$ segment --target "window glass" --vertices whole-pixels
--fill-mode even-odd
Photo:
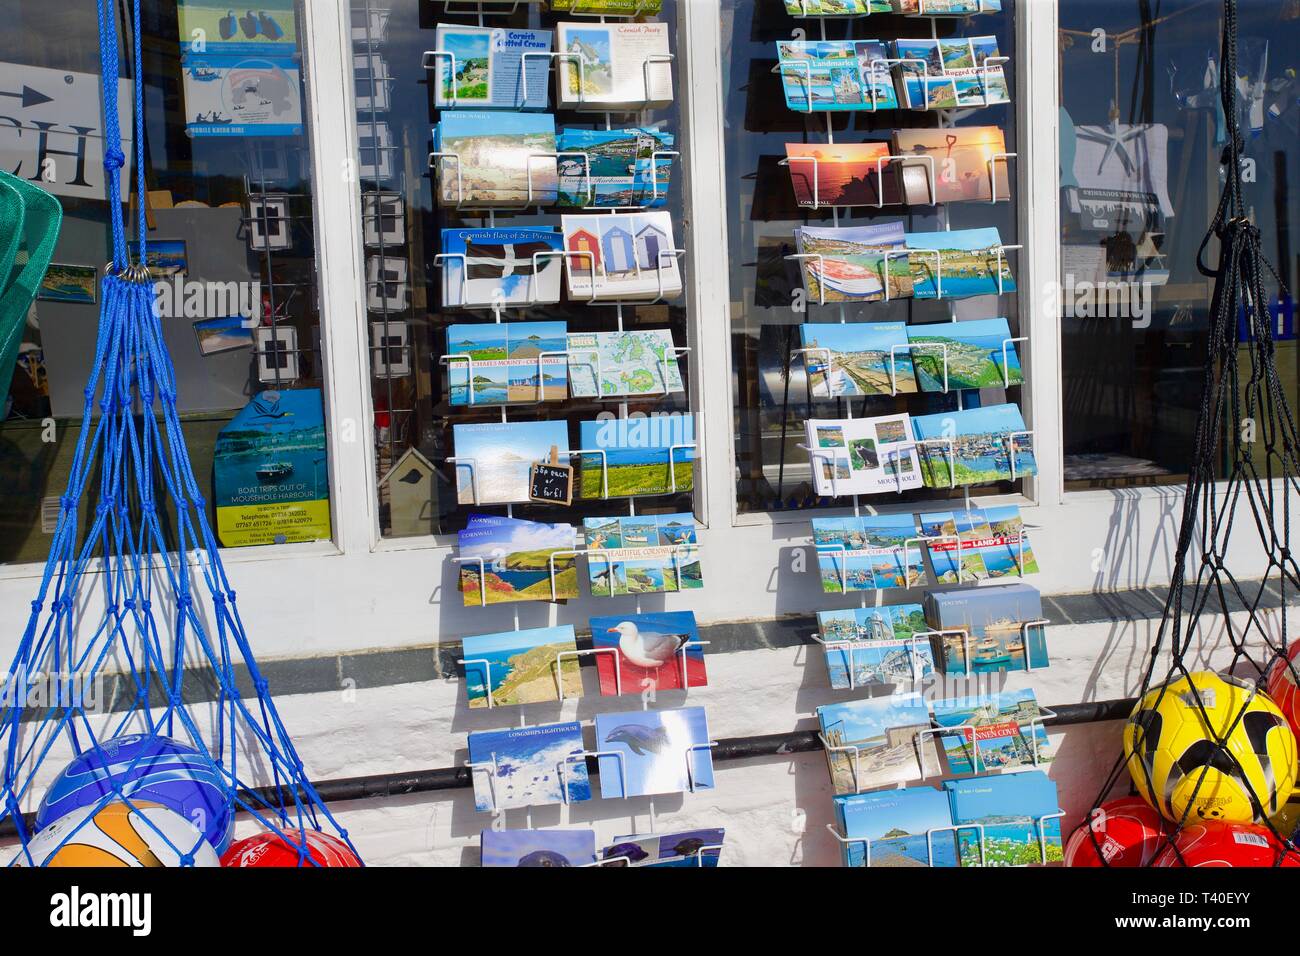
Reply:
[[[1135,0],[1100,0],[1060,5],[1061,116],[1061,236],[1064,471],[1067,489],[1185,483],[1201,395],[1212,282],[1196,269],[1197,250],[1214,214],[1223,183],[1219,161],[1224,142],[1217,81],[1221,4],[1180,0],[1153,5]],[[1264,238],[1264,250],[1288,288],[1295,290],[1299,263],[1290,228],[1300,215],[1300,161],[1294,149],[1300,129],[1294,54],[1300,39],[1300,5],[1257,1],[1239,4],[1239,101],[1245,133],[1245,201]],[[1278,367],[1292,403],[1298,398],[1293,299],[1286,295],[1273,301]],[[1204,261],[1213,266],[1218,246],[1211,242]]]
[[[809,451],[806,420],[935,415],[1022,402],[1017,357],[1025,348],[1013,278],[1018,266],[1015,104],[1017,65],[1013,3],[1003,0],[1000,11],[964,16],[921,17],[882,12],[848,17],[801,16],[798,2],[723,0],[725,131],[738,511],[759,512],[845,506],[849,496],[817,493]],[[848,260],[842,275],[827,272],[827,297],[806,274],[826,247],[797,240],[825,229],[902,229],[906,247],[946,248],[940,233],[954,232],[972,253],[965,263],[945,253],[934,289],[934,253],[914,251],[884,263]],[[962,358],[955,343],[946,354],[938,343],[968,321],[1005,318],[1006,329],[961,379]],[[1022,478],[917,488],[872,501],[886,504],[1019,490]],[[818,366],[827,361],[827,334],[872,357],[866,365],[833,347],[832,383],[829,387]],[[931,297],[916,298],[901,281],[903,275],[929,276]],[[918,385],[906,381],[909,360],[926,372]],[[883,302],[878,277],[888,270],[892,294]],[[887,337],[883,345],[862,338],[873,334]],[[1002,375],[1004,340],[1010,374]],[[1005,269],[1001,295],[994,275]],[[1018,437],[1024,451],[1033,437]]]
[[[145,0],[142,10],[148,251],[156,282],[157,308],[180,384],[178,403],[196,474],[222,544],[234,547],[331,537],[313,245],[312,200],[300,6],[289,0],[265,0],[258,11],[216,10],[212,5]],[[0,46],[0,167],[44,187],[62,202],[64,218],[51,269],[28,317],[13,384],[0,412],[0,562],[40,561],[48,550],[75,448],[99,317],[99,282],[111,245],[104,185],[99,45],[94,5],[72,0],[7,0]],[[123,128],[130,137],[130,56],[121,53]],[[135,185],[134,152],[128,143],[123,192]],[[89,490],[82,507],[93,510],[95,496]]]

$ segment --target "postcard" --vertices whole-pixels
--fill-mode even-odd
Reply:
[[[468,734],[468,746],[476,809],[480,811],[496,811],[510,808],[589,800],[593,796],[583,752],[582,724],[575,721]]]
[[[628,397],[677,393],[685,390],[671,333],[668,329],[647,330],[635,329],[622,331],[569,333],[567,337],[569,387],[572,397]]]
[[[1014,456],[1014,479],[1036,474],[1033,434],[1027,431],[1018,405],[1003,404],[914,417],[911,421],[920,449],[920,464],[925,486],[939,488],[1013,480],[1012,454]]]
[[[919,693],[904,693],[819,706],[816,711],[825,745],[833,788],[836,794],[853,793],[925,777],[918,734],[931,727],[927,705]]]
[[[689,512],[658,515],[584,518],[584,534],[592,597],[606,597],[633,594],[670,592],[702,588],[703,584],[694,518]]]
[[[559,50],[569,55],[557,61],[556,71],[557,109],[606,111],[656,109],[667,107],[674,99],[671,60],[667,24],[662,22],[626,22],[605,22],[557,23]]]
[[[436,54],[426,58],[432,62],[425,64],[434,70],[435,109],[473,109],[547,109],[552,31],[509,28],[492,28],[438,24],[436,30]],[[539,54],[525,58],[524,53]]]
[[[560,662],[559,654],[577,651],[573,625],[563,625],[465,637],[462,642],[462,658],[465,662],[465,688],[469,708],[487,708],[489,692],[495,707],[557,700],[561,698],[557,681],[562,681],[564,698],[581,697],[583,690],[578,658],[568,655]]]
[[[644,128],[593,130],[565,127],[558,132],[559,206],[655,208],[666,205],[674,156],[674,135],[666,131]]]
[[[807,443],[813,463],[814,486],[817,494],[835,497],[857,494],[871,494],[922,486],[921,464],[913,440],[912,420],[907,413],[895,415],[855,419],[811,419],[806,422]]]
[[[717,828],[660,834],[616,836],[613,843],[602,850],[600,856],[602,861],[620,860],[622,866],[661,868],[690,867],[714,867],[718,865],[725,834],[725,829]],[[621,865],[617,863],[608,863],[604,865]]]
[[[562,235],[555,227],[495,228],[444,229],[441,236],[442,300],[445,308],[500,307],[557,303],[560,299],[561,277],[563,272]]]
[[[839,16],[885,12],[891,12],[890,0],[784,0],[786,12],[793,16]]]
[[[705,711],[701,706],[659,711],[636,711],[595,715],[597,750],[615,752],[598,758],[602,798],[662,794],[714,788],[714,778]]]
[[[930,631],[920,604],[908,604],[818,612],[819,629],[823,640],[839,646],[827,647],[825,653],[830,685],[835,689],[851,689],[865,686],[919,681],[934,672],[933,651],[928,637],[916,638]]]
[[[1017,866],[1062,861],[1063,855],[1060,819],[1043,819],[1060,811],[1056,784],[1038,769],[1013,774],[981,776],[943,782],[949,797],[953,825],[980,824],[983,831],[972,828],[959,830],[958,837],[961,866]],[[980,833],[983,837],[983,860],[980,853]]]
[[[648,212],[623,215],[562,215],[568,292],[574,300],[636,299],[676,297],[682,290],[681,272],[675,250],[671,217],[668,212]]]
[[[909,15],[938,16],[963,16],[985,12],[997,12],[1001,10],[1001,0],[890,0],[893,12]]]
[[[907,109],[968,108],[1011,102],[996,36],[961,38],[897,40],[894,53],[899,60],[899,99]]]
[[[553,599],[560,600],[578,597],[578,587],[575,557],[576,529],[567,524],[548,524],[517,519],[493,518],[472,522],[458,534],[458,556],[460,560],[459,588],[463,593],[463,606]],[[485,597],[479,592],[486,583]]]
[[[889,295],[890,299],[906,297],[911,294],[913,274],[904,245],[905,235],[900,221],[857,227],[802,227],[796,230],[796,238],[804,284],[810,302],[818,303],[879,301],[885,298],[885,280],[890,284]]]
[[[561,401],[568,397],[567,324],[562,321],[549,322],[487,323],[449,325],[446,329],[446,363],[449,400],[451,405],[499,405],[545,401]]]
[[[1026,669],[1026,652],[1031,668],[1047,667],[1049,663],[1045,625],[1026,626],[1031,622],[1043,620],[1041,598],[1037,590],[1025,584],[1009,584],[993,587],[968,588],[955,591],[931,591],[926,596],[927,619],[935,629],[961,632],[942,635],[943,659],[940,664],[946,674],[966,673],[966,654],[970,655],[970,673],[979,673]]]
[[[581,455],[577,464],[578,478],[577,498],[584,499],[684,493],[694,489],[694,421],[691,415],[672,413],[639,418],[620,419],[610,418],[579,422]]]
[[[998,294],[1017,290],[1009,260],[996,227],[917,233],[908,233],[905,238],[913,281],[912,293],[915,298],[961,298],[970,296]]]
[[[854,517],[812,518],[812,528],[824,593],[842,593],[849,591],[922,586],[925,582],[921,542],[913,540],[910,548],[904,547],[909,540],[918,538],[920,530],[913,515],[906,513]]]
[[[1047,764],[1053,758],[1052,750],[1033,689],[1026,689],[935,700],[932,706],[935,723],[942,728],[954,728],[956,732],[939,737],[947,759],[948,772],[954,774],[983,773]]]
[[[651,689],[665,690],[704,686],[708,683],[703,651],[693,611],[673,611],[590,618],[592,644],[595,649],[614,649],[618,654],[595,653],[602,695],[632,694]]]
[[[885,43],[878,40],[809,41],[801,40],[777,41],[778,65],[787,108],[800,112],[881,110],[897,108],[899,104],[889,64],[890,54]]]
[[[951,584],[1036,573],[1040,570],[1028,541],[1018,505],[1003,506],[921,514],[921,534],[929,538],[944,538],[948,540],[929,540],[927,544],[938,583]]]
[[[894,131],[895,144],[899,155],[914,155],[930,159],[896,163],[902,170],[904,200],[909,206],[962,201],[990,201],[996,177],[999,200],[1008,200],[1010,195],[1009,169],[1004,155],[1006,148],[1002,129],[993,126],[926,129],[902,129]]]
[[[552,447],[558,451],[560,463],[568,463],[568,430],[566,421],[537,421],[530,422],[454,424],[453,429],[458,500],[462,504],[524,503],[529,500],[529,472],[533,462],[550,461]]]
[[[184,54],[181,62],[183,94],[187,137],[301,136],[303,128],[303,112],[298,59],[290,52],[286,55],[250,57],[246,55],[215,52]]]
[[[796,202],[800,207],[819,207],[880,206],[882,191],[885,205],[901,202],[896,165],[882,161],[891,154],[890,145],[884,141],[858,144],[816,144],[786,143],[786,164],[788,168]]]
[[[188,261],[186,240],[150,239],[146,242],[146,263],[154,280],[169,278],[178,274],[182,275],[188,273]],[[127,245],[129,261],[140,262],[140,247],[138,241],[128,240]]]
[[[36,294],[37,300],[78,304],[95,304],[99,278],[98,268],[90,266],[51,263],[42,279]]]
[[[814,398],[905,393],[918,391],[911,350],[907,347],[910,333],[905,322],[846,322],[842,323],[803,323],[799,328],[807,378]]]
[[[550,10],[557,12],[582,13],[593,15],[607,15],[622,16],[660,13],[662,8],[662,0],[550,0]]]
[[[934,391],[1023,385],[1024,377],[1008,323],[1004,317],[911,325],[906,328],[906,335],[911,348],[912,358],[921,391]]]
[[[954,867],[959,866],[955,834],[948,829],[952,825],[948,792],[924,786],[836,796],[834,802],[836,821],[843,836],[856,841],[840,845],[844,866],[901,867],[927,866],[938,867]]]
[[[547,114],[498,111],[453,110],[443,112],[434,132],[439,202],[443,205],[469,207],[552,205],[557,197],[556,139],[553,115]]]
[[[249,320],[241,316],[235,315],[221,318],[199,319],[193,323],[200,353],[205,356],[243,348],[251,348],[253,343],[253,327],[249,324]]]
[[[481,832],[482,867],[557,867],[582,866],[596,863],[595,830],[584,829],[496,830],[488,829]]]

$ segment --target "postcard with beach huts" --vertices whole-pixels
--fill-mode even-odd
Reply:
[[[699,706],[658,711],[636,711],[600,714],[595,715],[596,749],[607,753],[598,758],[601,794],[602,799],[673,793],[714,788],[714,776],[705,709]]]
[[[595,832],[591,829],[557,829],[503,830],[487,829],[480,832],[481,865],[485,867],[576,867],[594,864],[596,860]]]
[[[834,803],[836,820],[842,836],[849,840],[841,845],[842,861],[848,867],[955,867],[959,865],[955,835],[950,829],[951,821],[949,796],[945,791],[923,786],[835,796]]]
[[[1063,859],[1060,819],[1046,819],[1060,811],[1056,784],[1039,769],[1010,774],[982,776],[945,781],[943,786],[949,795],[953,825],[978,824],[982,829],[961,829],[958,834],[961,866],[1017,866],[1057,862]]]
[[[477,811],[499,811],[511,808],[583,801],[593,798],[585,758],[581,724],[575,721],[468,734],[469,762]]]
[[[694,614],[690,611],[669,611],[595,617],[590,619],[592,646],[598,651],[595,655],[602,696],[608,696],[649,690],[668,690],[706,686],[708,681],[704,655]]]
[[[616,215],[565,215],[561,217],[566,259],[565,273],[569,295],[575,300],[644,299],[671,298],[680,295],[682,288],[681,274],[673,236],[672,220],[669,212],[651,211]]]
[[[451,405],[496,405],[564,400],[568,395],[567,324],[563,321],[545,322],[450,324],[446,329],[446,361],[449,400]]]
[[[1010,403],[913,417],[911,422],[917,441],[921,444],[920,465],[926,487],[940,488],[1011,480],[1031,476],[1037,472],[1032,433],[1027,431],[1018,406]]]
[[[925,777],[919,733],[930,728],[929,710],[920,693],[902,693],[819,706],[816,710],[835,794],[850,793]]]
[[[469,708],[487,708],[490,694],[492,707],[559,700],[561,681],[564,698],[579,697],[583,691],[574,630],[571,624],[465,637],[462,642],[465,691]]]
[[[910,393],[918,391],[912,352],[908,349],[909,330],[905,322],[847,322],[843,323],[806,323],[799,326],[801,343],[808,382],[813,398]]]

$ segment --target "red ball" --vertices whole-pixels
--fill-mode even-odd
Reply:
[[[1073,867],[1143,867],[1149,865],[1165,840],[1165,824],[1161,816],[1140,797],[1132,796],[1109,801],[1094,810],[1087,821],[1080,823],[1069,839],[1064,854],[1065,865]]]
[[[1300,854],[1284,845],[1267,827],[1260,825],[1216,820],[1189,824],[1175,837],[1174,844],[1161,851],[1153,865],[1157,867],[1300,867]]]
[[[297,845],[304,836],[311,860],[320,867],[361,867],[361,862],[351,848],[342,840],[332,835],[312,830],[302,831],[288,830],[288,840],[275,833],[262,833],[236,842],[221,856],[221,866],[226,867],[281,867],[312,866],[311,862],[301,858]]]
[[[1296,675],[1300,675],[1300,661],[1296,660],[1300,653],[1300,639],[1290,645],[1284,656],[1277,658],[1269,668],[1266,678],[1266,693],[1284,714],[1293,732],[1300,738],[1300,688],[1297,688]]]

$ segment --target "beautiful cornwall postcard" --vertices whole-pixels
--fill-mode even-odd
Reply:
[[[606,863],[603,865],[660,868],[693,867],[717,867],[726,833],[721,827],[672,833],[616,836],[613,843],[602,850],[600,856],[602,861],[622,861]]]
[[[824,593],[842,593],[849,591],[922,586],[925,582],[921,542],[913,540],[910,548],[906,547],[908,540],[919,538],[920,530],[912,513],[812,518],[812,528]]]
[[[473,108],[543,110],[547,108],[552,36],[551,31],[508,28],[493,28],[440,24],[436,28],[436,53],[426,56],[426,67],[434,69],[435,108],[440,110]],[[525,58],[524,53],[538,54]]]
[[[914,279],[905,248],[905,236],[901,221],[853,227],[802,227],[796,230],[796,240],[805,290],[811,303],[864,302],[883,300],[888,282],[890,299],[911,296]]]
[[[602,798],[663,794],[714,788],[714,777],[705,710],[701,707],[688,707],[670,710],[596,714],[595,719],[597,750],[613,752],[598,758]]]
[[[586,499],[682,493],[693,490],[695,447],[693,416],[673,413],[642,418],[623,419],[609,418],[579,422],[581,450],[576,497]]]
[[[1007,505],[945,512],[923,513],[920,517],[922,535],[928,538],[927,544],[937,581],[943,585],[1036,573],[1039,569],[1027,537],[1018,505]]]
[[[458,500],[462,504],[485,504],[525,502],[529,500],[529,472],[533,463],[550,460],[551,450],[557,448],[560,464],[568,464],[568,431],[566,422],[545,420],[529,422],[493,422],[454,424],[453,429]]]
[[[634,329],[619,331],[569,333],[567,340],[570,389],[572,397],[598,397],[611,398],[669,394],[684,391],[685,387],[677,358],[678,353],[668,329]]]
[[[904,693],[819,706],[816,711],[825,745],[834,793],[853,793],[925,777],[919,734],[930,727],[929,710],[920,693]]]
[[[1060,811],[1056,784],[1040,770],[1012,774],[981,776],[943,782],[949,796],[953,825],[979,824],[983,830],[970,828],[957,831],[961,866],[1016,866],[1057,862],[1063,859],[1060,819],[1044,819]],[[984,849],[980,853],[981,835]]]
[[[835,689],[852,689],[871,685],[919,681],[934,672],[933,652],[929,639],[916,637],[930,631],[920,604],[906,604],[818,612],[819,631],[823,640],[832,645],[826,648],[826,661],[830,686]]]
[[[497,830],[488,829],[481,832],[481,865],[485,867],[559,867],[582,866],[596,863],[595,830],[581,829]]]
[[[561,625],[465,637],[462,642],[465,677],[464,684],[470,709],[489,707],[489,693],[492,707],[559,700],[562,681],[564,698],[580,697],[583,691],[573,625]],[[560,653],[569,653],[561,662]]]
[[[936,629],[958,632],[943,635],[943,668],[946,674],[961,674],[967,671],[966,660],[969,653],[971,674],[1045,667],[1049,664],[1045,626],[1030,623],[1043,620],[1040,592],[1031,586],[1017,583],[992,587],[967,588],[951,591],[931,591],[926,596],[927,619]]]
[[[449,325],[446,329],[446,362],[449,400],[451,405],[498,405],[563,400],[568,397],[567,379],[568,365],[566,354],[567,326],[563,321],[550,322],[484,323]]]
[[[554,119],[550,114],[500,111],[451,110],[440,113],[440,122],[434,127],[435,150],[439,155],[434,159],[438,182],[438,201],[444,206],[475,207],[552,205],[557,195],[556,141]]]
[[[914,417],[911,421],[918,442],[922,442],[920,464],[926,487],[940,488],[1012,480],[1036,474],[1033,435],[1027,431],[1018,405],[1003,404]]]
[[[476,809],[480,811],[497,811],[510,808],[590,800],[593,795],[584,758],[574,756],[583,754],[582,725],[576,721],[468,734],[468,746]]]
[[[819,495],[838,496],[903,490],[923,485],[920,462],[913,440],[912,420],[907,413],[894,415],[854,419],[811,419],[806,422],[807,446],[810,451],[815,490]]]
[[[576,529],[566,524],[549,524],[505,517],[475,515],[458,535],[458,556],[461,560],[459,582],[465,606],[539,600],[543,601],[571,599],[579,596],[575,558]]]
[[[505,307],[557,303],[560,299],[561,277],[563,272],[562,235],[555,227],[495,228],[443,229],[441,239],[442,301],[445,308]]]
[[[840,846],[844,865],[851,867],[955,867],[959,865],[955,835],[949,828],[951,824],[949,794],[945,791],[923,786],[838,796],[834,798],[835,817],[842,835],[851,841]]]
[[[980,773],[1043,765],[1052,760],[1052,748],[1042,720],[1043,715],[1031,688],[933,701],[932,708],[936,724],[943,728],[953,728],[953,733],[939,737],[946,756],[949,774]]]
[[[905,322],[846,322],[842,323],[803,323],[799,328],[807,379],[814,399],[917,392],[917,383],[909,341],[909,330]]]
[[[690,513],[584,518],[583,527],[592,597],[607,597],[631,594],[674,592],[702,588],[703,582],[694,518]]]
[[[592,646],[597,649],[610,649],[617,653],[595,653],[602,695],[632,694],[651,689],[664,690],[703,686],[708,684],[703,651],[694,615],[692,611],[674,611],[591,618],[590,623]]]

